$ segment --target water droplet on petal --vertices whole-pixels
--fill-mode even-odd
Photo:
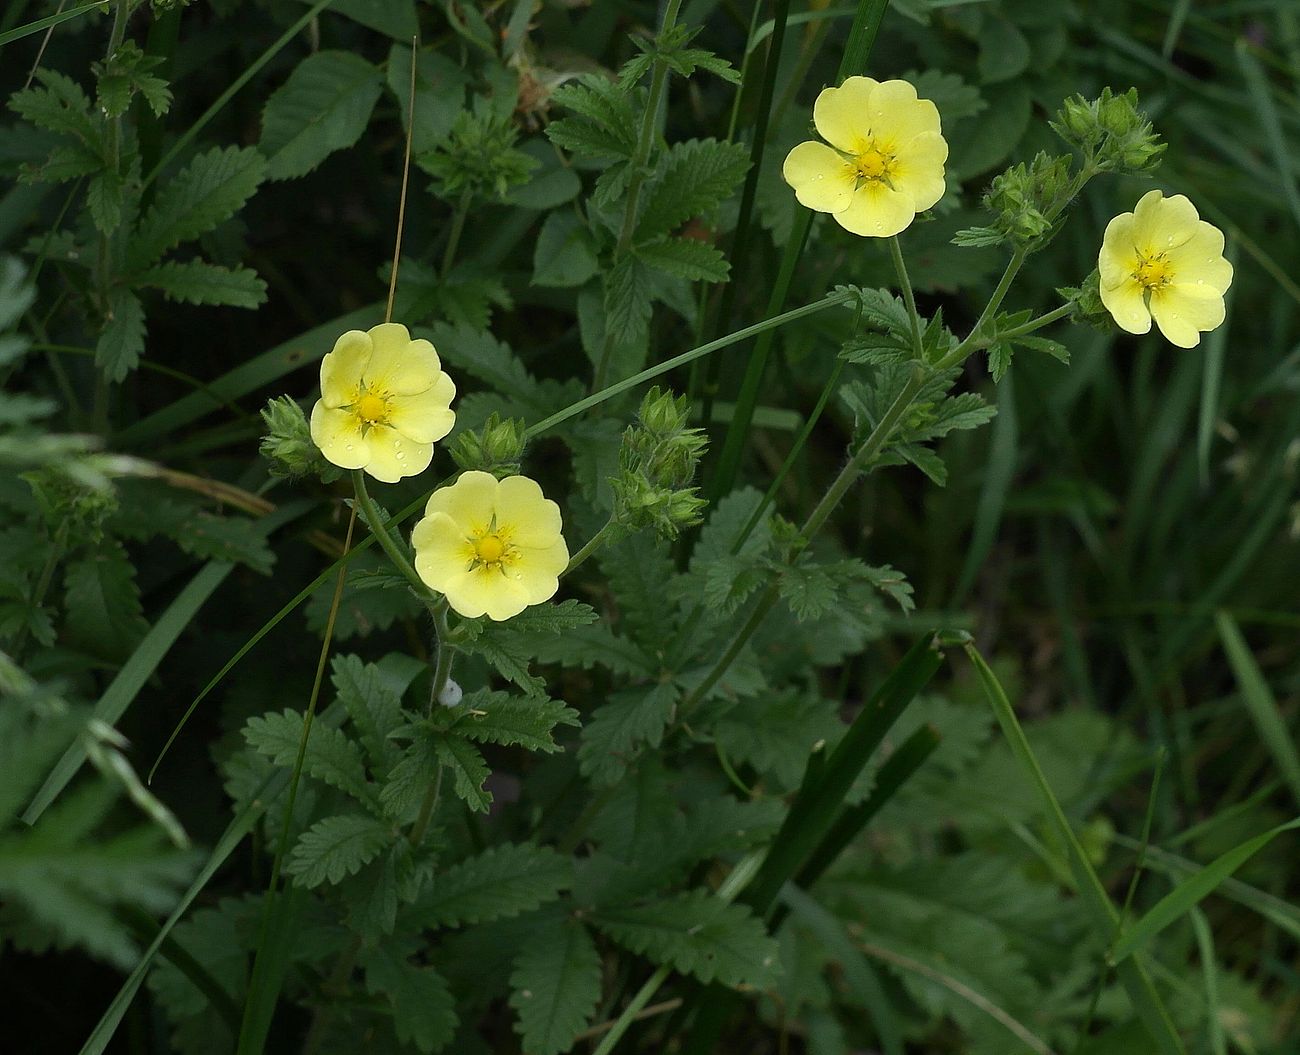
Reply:
[[[354,445],[350,443],[345,445],[345,450],[350,452],[354,449]]]
[[[1205,280],[1203,279],[1198,279],[1197,282],[1198,285],[1203,285],[1205,284]]]
[[[825,179],[824,174],[820,174],[815,175],[814,180],[815,182],[819,182]]]
[[[880,231],[884,229],[884,225],[882,221],[876,221],[875,226],[876,231]]]

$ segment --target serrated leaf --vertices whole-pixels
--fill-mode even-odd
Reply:
[[[268,575],[274,563],[275,555],[266,536],[252,519],[241,516],[219,516],[201,511],[187,517],[176,533],[168,533],[186,553],[206,559],[224,560],[244,564],[256,571]]]
[[[148,629],[142,610],[134,569],[120,543],[105,541],[94,554],[69,564],[66,574],[66,595],[67,617],[64,630],[72,643],[106,659],[119,660],[128,655]]]
[[[440,735],[434,742],[434,750],[439,760],[453,776],[453,790],[473,811],[486,812],[491,805],[492,795],[484,789],[483,785],[490,772],[479,751],[464,737]]]
[[[330,816],[319,821],[300,836],[285,866],[285,872],[296,877],[302,887],[313,888],[324,883],[337,884],[375,858],[394,837],[389,828],[370,815],[352,813]]]
[[[361,751],[342,730],[314,722],[303,759],[304,773],[348,794],[363,804],[372,804],[376,801],[374,788],[367,781]],[[279,766],[289,768],[295,765],[303,733],[303,714],[292,709],[251,717],[243,728],[244,740],[255,750]]]
[[[686,221],[711,210],[728,197],[744,177],[749,165],[748,152],[743,144],[705,140],[687,140],[674,144],[662,155],[644,193],[645,204],[637,223],[635,234],[638,244],[671,232]]]
[[[734,762],[747,763],[761,773],[773,775],[782,787],[797,787],[809,756],[818,742],[832,739],[842,731],[834,703],[791,688],[782,693],[760,694],[743,707],[730,711],[716,723],[712,734]]]
[[[552,731],[557,724],[575,726],[579,724],[578,713],[560,701],[534,698],[524,699],[504,693],[484,689],[468,695],[457,709],[465,712],[452,727],[452,731],[475,742],[522,746],[528,750],[548,753],[561,750],[552,738]]]
[[[571,859],[549,848],[525,844],[503,843],[460,862],[435,879],[432,890],[422,894],[413,907],[414,916],[426,927],[450,927],[473,923],[482,923],[530,911],[556,898],[573,884],[573,864]]]
[[[382,88],[382,75],[370,62],[348,51],[320,51],[303,60],[294,70],[287,82],[270,96],[263,112],[263,126],[259,148],[267,159],[267,178],[273,180],[296,178],[310,172],[332,152],[353,146],[363,133]]]
[[[336,656],[332,664],[331,680],[339,699],[343,704],[376,772],[385,772],[401,751],[388,737],[404,722],[400,694],[388,685],[380,668],[372,664],[365,664],[357,655]]]
[[[721,251],[706,242],[688,238],[668,237],[636,247],[635,252],[640,259],[651,266],[668,274],[691,281],[719,282],[726,280],[731,266]]]
[[[402,822],[413,817],[429,790],[437,781],[440,763],[437,753],[427,738],[414,741],[389,770],[379,796],[381,806],[386,816]]]
[[[988,366],[991,377],[995,383],[1000,382],[1012,364],[1014,350],[1010,343],[1004,341],[1000,341],[988,348]]]
[[[92,220],[97,230],[105,234],[112,233],[121,225],[125,193],[124,181],[116,171],[102,170],[92,177],[87,186],[86,204]]]
[[[267,164],[255,148],[215,148],[199,155],[175,178],[162,185],[151,207],[137,228],[128,246],[128,265],[136,270],[157,261],[168,249],[207,233],[238,212],[253,194],[264,177]]]
[[[266,300],[266,283],[252,270],[245,268],[232,269],[198,260],[190,260],[184,262],[170,261],[146,270],[135,277],[135,285],[160,289],[168,300],[201,305],[219,305],[248,308],[255,308]]]
[[[611,784],[616,781],[643,746],[658,747],[678,694],[678,689],[672,683],[660,682],[650,686],[625,690],[614,695],[609,702],[597,708],[582,730],[582,743],[578,755],[580,767],[583,773],[599,784]]]
[[[522,1047],[531,1055],[559,1055],[570,1050],[576,1036],[587,1026],[600,998],[602,975],[600,955],[586,928],[577,922],[564,920],[557,922],[551,930],[534,936],[516,959],[510,981],[512,992],[509,1003],[519,1015],[516,1030],[522,1038]]]
[[[644,333],[651,315],[653,287],[646,267],[636,257],[626,256],[616,262],[606,275],[604,285],[605,323],[609,339],[617,343],[634,342]]]
[[[749,985],[763,989],[774,982],[778,969],[778,947],[759,920],[744,906],[726,903],[708,891],[695,890],[645,905],[614,909],[605,907],[594,914],[592,922],[615,942],[655,962],[707,983],[716,980],[727,986]]]
[[[36,77],[43,87],[31,87],[16,92],[9,100],[9,108],[24,119],[39,127],[54,132],[74,136],[98,153],[100,134],[90,114],[90,100],[80,86],[66,76],[46,68],[37,70]]]
[[[115,382],[120,382],[137,366],[144,351],[145,321],[143,307],[139,299],[129,290],[117,288],[111,293],[109,316],[96,344],[95,361],[106,377]]]
[[[389,1002],[393,1012],[393,1025],[400,1042],[413,1045],[425,1055],[431,1055],[444,1049],[454,1036],[458,1022],[454,999],[444,979],[433,968],[414,964],[381,943],[377,948],[366,951],[363,963],[367,990],[376,996]]]
[[[588,228],[572,212],[556,211],[548,216],[539,234],[534,253],[532,284],[543,287],[564,288],[581,286],[597,273],[599,266],[594,239]]]
[[[553,143],[565,150],[594,159],[613,159],[630,158],[635,150],[635,130],[637,126],[637,116],[627,95],[604,78],[591,74],[584,74],[574,83],[566,84],[552,94],[552,103],[569,109],[579,116],[560,119],[549,123],[545,131]]]

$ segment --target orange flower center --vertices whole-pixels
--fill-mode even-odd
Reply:
[[[357,412],[364,421],[371,424],[381,421],[387,416],[388,405],[386,399],[368,392],[357,402]]]

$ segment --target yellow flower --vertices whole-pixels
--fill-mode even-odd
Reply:
[[[837,88],[823,89],[814,104],[814,123],[820,135],[832,145],[811,141],[797,145],[784,161],[783,176],[803,205],[816,211],[831,213],[839,224],[856,235],[888,237],[903,231],[918,213],[934,206],[945,193],[944,166],[949,148],[940,131],[940,117],[933,101],[918,99],[914,86],[903,80],[878,81],[854,75]]]
[[[1153,318],[1166,338],[1173,344],[1187,349],[1199,345],[1200,334],[1217,328],[1225,319],[1224,294],[1232,282],[1233,267],[1223,256],[1224,236],[1216,227],[1200,219],[1197,210],[1185,195],[1164,198],[1158,189],[1143,195],[1134,212],[1119,214],[1107,226],[1099,256],[1100,292],[1103,303],[1121,328],[1136,335],[1149,332]]]
[[[385,322],[365,332],[354,330],[344,333],[321,362],[320,381],[322,396],[313,409],[310,425],[312,439],[331,463],[345,469],[363,469],[378,480],[389,483],[422,472],[431,463],[433,443],[447,435],[456,419],[449,406],[456,393],[454,382],[442,371],[439,357],[429,340],[412,340],[405,325]]]
[[[524,476],[513,476],[500,480],[483,471],[465,471],[453,485],[436,490],[428,501],[425,517],[416,525],[412,537],[417,572],[427,585],[445,595],[451,607],[462,616],[506,620],[552,597],[558,589],[558,577],[568,563],[569,554],[561,533],[562,521],[558,504],[545,498],[538,483]]]

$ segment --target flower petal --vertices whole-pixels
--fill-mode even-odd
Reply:
[[[327,406],[323,398],[314,405],[310,421],[310,430],[312,439],[327,460],[340,468],[349,469],[364,468],[371,458],[370,445],[362,433],[360,417],[350,412]]]
[[[481,565],[471,571],[461,572],[448,580],[443,591],[451,607],[461,615],[471,619],[484,615],[498,621],[509,619],[523,611],[529,604],[526,593],[519,582],[499,569]]]
[[[873,137],[900,149],[911,139],[925,133],[939,133],[941,129],[940,115],[934,103],[929,100],[918,99],[914,86],[905,80],[889,80],[879,84],[871,93],[867,117]]]
[[[538,604],[550,599],[558,590],[558,577],[568,564],[569,552],[562,537],[558,537],[547,547],[520,547],[518,558],[508,571],[525,593],[529,605]]]
[[[1150,310],[1163,335],[1174,345],[1184,348],[1195,348],[1200,342],[1200,334],[1217,328],[1225,319],[1225,305],[1222,295],[1209,287],[1176,283],[1152,293]]]
[[[1138,253],[1136,248],[1135,217],[1133,213],[1122,213],[1111,219],[1105,231],[1098,259],[1099,274],[1103,288],[1113,288],[1122,282],[1130,280],[1139,263]]]
[[[1166,199],[1160,190],[1152,190],[1143,196],[1135,208],[1134,238],[1137,248],[1147,255],[1171,250],[1187,242],[1196,232],[1199,215],[1194,206],[1185,195],[1175,195]]]
[[[891,176],[891,183],[895,189],[911,197],[917,212],[930,208],[940,200],[945,192],[944,165],[948,155],[948,143],[937,131],[926,131],[912,138],[899,149]]]
[[[1146,334],[1151,328],[1151,314],[1146,305],[1141,284],[1130,277],[1109,287],[1103,281],[1100,291],[1101,300],[1121,329],[1134,334]]]
[[[795,146],[786,157],[782,171],[784,179],[795,191],[798,201],[806,207],[821,212],[838,212],[849,206],[856,183],[856,175],[852,167],[833,149],[817,142],[809,141]]]
[[[499,481],[494,503],[498,525],[508,530],[508,539],[513,544],[526,547],[549,547],[560,538],[562,519],[558,504],[544,497],[542,490],[536,482],[526,476],[510,476]]]
[[[433,386],[422,392],[412,395],[396,395],[390,398],[387,414],[387,424],[411,441],[422,443],[432,443],[445,437],[452,430],[456,416],[449,406],[456,393],[455,385],[445,373],[439,373]]]
[[[349,405],[357,399],[357,392],[372,355],[372,342],[368,334],[358,330],[344,332],[337,340],[332,350],[323,357],[320,370],[320,383],[323,401],[327,407],[335,408]]]
[[[873,237],[887,237],[897,234],[906,228],[915,217],[916,209],[911,197],[878,181],[871,181],[862,185],[857,191],[849,208],[834,215],[834,219],[847,230],[858,235]]]
[[[396,323],[385,323],[374,327],[368,332],[375,348],[365,376],[366,382],[374,388],[388,394],[411,395],[425,391],[434,384],[441,369],[440,358],[428,340],[412,340],[406,326]]]
[[[1233,266],[1223,256],[1224,236],[1218,228],[1204,221],[1197,221],[1191,237],[1181,245],[1169,252],[1170,264],[1175,283],[1209,287],[1222,294],[1230,287],[1233,276]]]
[[[421,473],[428,467],[432,459],[433,447],[431,443],[422,443],[411,440],[389,426],[376,424],[371,426],[365,437],[370,449],[370,458],[362,468],[377,480],[388,483],[394,483],[403,478]]]
[[[871,94],[878,84],[874,79],[860,76],[853,76],[846,79],[841,86],[825,88],[818,96],[814,105],[814,123],[820,135],[839,150],[854,154],[861,153],[866,149],[869,126],[867,108]]]
[[[435,591],[444,592],[448,582],[467,571],[474,559],[474,550],[464,531],[451,517],[444,513],[435,513],[421,519],[412,532],[411,543],[415,550],[414,565],[422,580]]]
[[[426,506],[426,513],[430,515],[440,512],[448,515],[468,536],[486,531],[490,525],[494,511],[498,485],[495,477],[483,471],[474,470],[463,473],[453,485],[437,489],[431,496]]]

